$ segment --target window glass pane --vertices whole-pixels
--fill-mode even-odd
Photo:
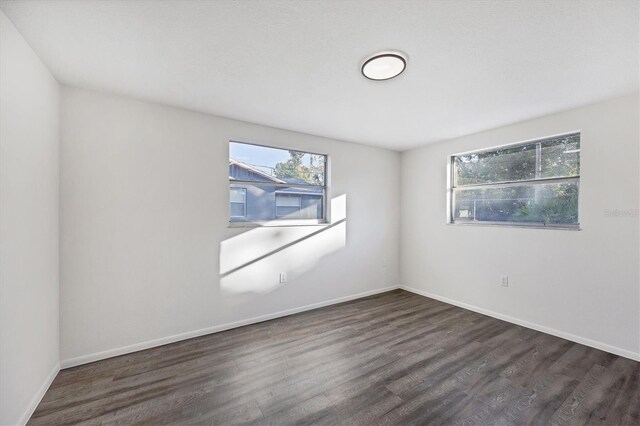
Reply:
[[[291,195],[277,194],[276,197],[276,206],[291,207],[295,207],[300,208],[301,204],[301,200],[300,196],[295,195]]]
[[[245,207],[244,203],[233,203],[233,201],[230,205],[230,216],[241,217],[245,216]]]
[[[300,216],[301,211],[299,207],[295,206],[296,207],[291,207],[283,206],[285,207],[278,206],[277,209],[276,213],[278,218],[285,218],[283,217],[292,218],[299,218]]]
[[[324,188],[315,186],[303,187],[285,187],[259,183],[247,184],[230,183],[230,191],[239,189],[246,190],[246,215],[242,217],[235,217],[231,213],[230,222],[257,222],[287,219],[314,219],[319,220],[324,218],[323,201],[325,194]],[[231,203],[231,209],[236,209],[235,203]],[[233,210],[232,213],[238,212],[240,210]],[[242,206],[245,204],[237,203]]]
[[[541,142],[541,170],[540,177],[543,178],[580,176],[580,134],[574,134],[548,140]]]
[[[535,147],[530,145],[519,147],[456,156],[454,160],[456,186],[496,182],[533,179],[535,178]]]
[[[326,156],[298,151],[281,149],[234,142],[229,142],[230,153],[229,174],[230,180],[241,180],[261,182],[304,184],[324,186],[325,182],[325,166]]]
[[[578,196],[579,186],[577,182],[567,183],[537,184],[496,188],[470,189],[456,189],[453,194],[454,200],[454,206],[453,219],[458,222],[507,222],[556,224],[573,225],[578,223]]]
[[[454,157],[454,185],[459,186],[511,181],[520,181],[553,177],[570,177],[579,175],[580,134],[572,134],[535,142],[529,144],[461,155]]]
[[[244,203],[245,199],[245,192],[246,190],[242,188],[231,188],[230,191],[230,202]]]

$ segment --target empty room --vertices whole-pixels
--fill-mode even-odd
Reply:
[[[640,0],[0,0],[0,425],[471,425],[640,426]]]

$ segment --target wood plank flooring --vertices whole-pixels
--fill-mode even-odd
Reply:
[[[59,373],[29,422],[33,425],[79,424],[239,424],[272,425],[306,424],[381,425],[393,424],[520,425],[640,425],[640,363],[498,320],[427,298],[398,290],[358,300],[63,370]]]

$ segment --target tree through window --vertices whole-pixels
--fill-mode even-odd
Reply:
[[[449,223],[468,223],[507,224],[533,226],[578,227],[578,205],[580,170],[580,133],[574,133],[494,149],[478,151],[451,156],[451,174],[449,178]]]

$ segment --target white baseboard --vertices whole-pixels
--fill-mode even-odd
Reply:
[[[23,415],[17,424],[22,426],[26,424],[33,414],[48,389],[60,370],[60,363],[56,363],[56,364],[40,387],[37,392],[29,403]]]
[[[472,305],[437,295],[422,290],[402,285],[398,288],[400,288],[413,293],[437,300],[485,315],[535,330],[594,348],[637,361],[640,361],[640,354],[624,349],[565,332],[516,318]]]
[[[67,359],[60,361],[61,368],[68,368],[104,359],[151,348],[192,338],[261,322],[318,308],[348,301],[398,289],[398,286],[390,286],[383,288],[333,299],[286,310],[238,321],[232,322],[174,335],[138,343],[126,346]]]
[[[407,291],[427,297],[525,327],[572,341],[634,360],[640,361],[640,354],[627,350],[540,325],[482,308],[471,305],[414,288],[406,286],[389,286],[387,287],[342,297],[247,319],[223,324],[143,342],[63,360],[60,364],[60,368],[68,368],[104,359],[155,347],[188,339],[265,321],[318,308],[348,301],[401,288]]]

